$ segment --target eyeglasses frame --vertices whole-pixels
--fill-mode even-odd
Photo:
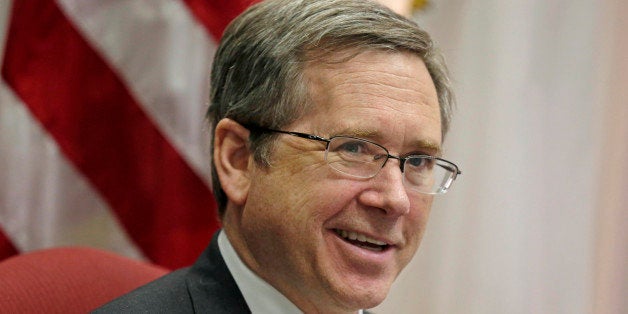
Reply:
[[[380,169],[371,176],[365,177],[345,173],[332,167],[334,170],[339,171],[349,176],[367,179],[375,177],[379,172],[386,165],[387,161],[391,158],[399,160],[400,164],[399,165],[401,172],[404,173],[404,167],[405,163],[408,159],[417,157],[441,161],[452,167],[447,170],[453,173],[453,177],[449,180],[454,181],[457,177],[457,176],[462,174],[457,165],[452,162],[442,158],[429,155],[411,155],[404,157],[397,156],[390,154],[387,148],[375,142],[362,138],[344,135],[338,135],[327,138],[321,137],[316,135],[299,132],[280,130],[250,124],[242,125],[252,132],[268,132],[285,134],[301,138],[318,141],[327,143],[326,144],[325,152],[329,151],[329,145],[332,140],[337,137],[350,138],[367,142],[382,148],[386,153],[386,159],[381,165]],[[448,187],[441,193],[428,193],[419,191],[420,193],[431,194],[443,194],[450,188]]]

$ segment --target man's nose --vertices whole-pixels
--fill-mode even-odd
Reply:
[[[368,196],[369,200],[373,203],[371,205],[377,207],[385,211],[388,216],[398,216],[407,214],[410,209],[410,200],[403,182],[403,174],[400,169],[399,159],[389,158],[383,168],[379,171],[377,175],[371,179],[373,186],[372,190],[373,194]]]

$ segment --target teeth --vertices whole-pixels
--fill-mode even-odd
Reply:
[[[361,242],[365,242],[381,246],[386,245],[386,243],[369,237],[363,234],[360,234],[352,231],[348,231],[336,229],[336,233],[340,235],[342,237],[351,240],[356,240]]]
[[[357,240],[361,242],[367,242],[366,238],[367,237],[361,234],[358,234],[357,236]]]

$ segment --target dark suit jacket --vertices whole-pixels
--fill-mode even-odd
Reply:
[[[219,251],[217,239],[218,231],[214,236],[209,246],[203,253],[192,267],[181,269],[173,272],[133,291],[113,301],[94,311],[94,313],[251,313],[243,297],[225,263]]]

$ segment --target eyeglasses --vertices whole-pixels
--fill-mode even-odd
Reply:
[[[244,126],[252,132],[267,132],[280,133],[326,143],[325,160],[331,168],[341,173],[358,178],[373,178],[384,167],[389,158],[400,160],[400,169],[403,175],[403,184],[411,190],[426,194],[442,194],[446,193],[454,181],[461,172],[455,164],[442,158],[426,155],[412,155],[405,157],[391,155],[386,148],[374,142],[365,139],[348,136],[334,136],[329,139],[310,134],[272,129],[253,125]]]

